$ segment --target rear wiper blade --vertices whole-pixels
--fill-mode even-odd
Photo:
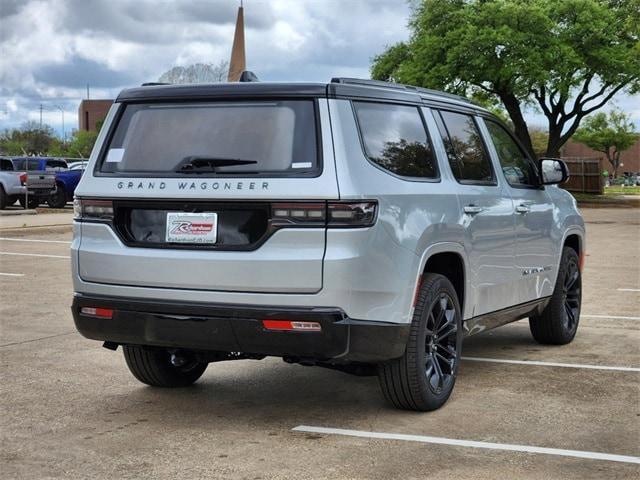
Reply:
[[[218,168],[223,167],[256,164],[258,161],[250,160],[214,157],[196,156],[186,156],[180,163],[175,171],[178,173],[197,173],[216,172]]]

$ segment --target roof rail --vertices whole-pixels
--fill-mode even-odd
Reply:
[[[447,97],[468,103],[472,103],[470,100],[462,96],[453,94],[446,92],[403,84],[398,83],[367,79],[363,79],[343,77],[335,77],[331,79],[331,83],[336,83],[367,86],[397,90],[402,90],[419,94],[424,94]]]
[[[152,86],[171,85],[170,83],[164,82],[148,82],[140,84],[143,87]]]

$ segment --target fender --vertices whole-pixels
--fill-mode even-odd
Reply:
[[[464,289],[465,293],[464,305],[461,304],[463,321],[467,319],[466,313],[473,311],[473,297],[470,292],[468,277],[467,273],[469,270],[467,259],[463,243],[453,242],[438,242],[427,247],[421,256],[419,265],[414,284],[414,299],[417,294],[417,290],[420,284],[419,280],[424,272],[426,264],[431,257],[440,253],[455,253],[461,257],[463,264]]]
[[[579,243],[580,255],[582,258],[585,254],[586,249],[585,234],[585,229],[579,226],[574,225],[567,228],[564,233],[562,239],[561,245],[564,246],[567,238],[571,235],[577,235],[579,239]],[[562,251],[560,248],[560,252],[556,261],[556,277],[554,280],[554,285],[557,280],[557,276],[559,271],[560,264],[562,256]]]

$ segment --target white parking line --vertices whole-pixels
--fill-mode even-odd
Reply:
[[[24,276],[24,274],[16,273],[4,273],[0,272],[0,276],[20,277]]]
[[[543,454],[567,457],[583,458],[595,460],[601,460],[626,463],[640,464],[640,457],[585,451],[560,449],[532,446],[452,439],[440,437],[392,433],[386,433],[343,429],[319,427],[300,425],[291,430],[301,432],[339,435],[366,438],[397,440],[464,447]]]
[[[598,315],[580,314],[581,319],[582,318],[592,318],[611,319],[632,320],[640,320],[640,317],[625,316],[603,315]]]
[[[28,253],[6,252],[0,252],[0,255],[5,255],[24,256],[43,257],[52,258],[69,259],[70,257],[69,255],[63,256],[59,255],[37,254]]]
[[[17,238],[5,237],[0,237],[1,242],[2,241],[9,241],[26,242],[49,243],[67,244],[71,244],[73,242],[69,241],[50,240],[36,239]]]
[[[640,292],[640,289],[630,288],[618,288],[617,291],[628,292]]]
[[[461,360],[480,362],[496,363],[539,366],[556,367],[585,369],[602,370],[614,371],[635,372],[640,372],[640,368],[632,367],[604,366],[597,365],[579,364],[557,363],[553,362],[531,361],[519,360],[499,359],[479,357],[467,357],[463,356]]]

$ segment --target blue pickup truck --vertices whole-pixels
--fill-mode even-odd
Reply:
[[[64,208],[67,202],[72,201],[75,189],[79,182],[84,170],[82,169],[71,169],[57,172],[55,176],[56,188],[50,195],[46,203],[52,208]]]

